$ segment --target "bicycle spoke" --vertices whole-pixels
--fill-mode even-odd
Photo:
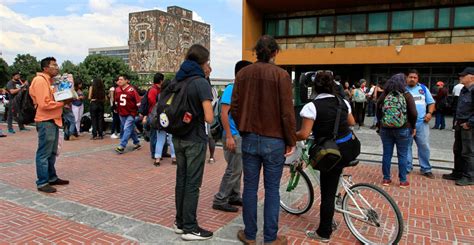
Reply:
[[[376,187],[368,184],[359,184],[353,186],[347,193],[343,201],[343,213],[346,223],[351,231],[361,242],[371,244],[392,244],[396,242],[400,239],[403,228],[403,221],[400,213],[394,202],[385,192],[381,191]]]

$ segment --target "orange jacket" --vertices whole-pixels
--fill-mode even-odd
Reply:
[[[56,102],[53,95],[54,89],[52,86],[53,80],[48,74],[39,72],[30,85],[29,92],[34,104],[37,106],[35,122],[39,122],[44,121],[53,120],[57,126],[62,127],[62,109],[65,103],[61,102]]]

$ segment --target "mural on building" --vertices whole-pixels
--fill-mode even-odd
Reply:
[[[129,45],[130,51],[129,56],[129,63],[132,70],[141,73],[158,72],[176,72],[183,61],[188,48],[193,44],[198,43],[210,49],[210,25],[198,22],[192,20],[192,12],[188,10],[174,6],[168,8],[168,12],[156,10],[135,13],[131,13],[129,17]]]

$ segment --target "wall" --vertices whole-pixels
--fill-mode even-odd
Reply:
[[[201,44],[210,50],[210,25],[191,20],[193,12],[173,6],[167,9],[174,14],[172,14],[156,10],[134,13],[129,14],[129,46],[130,50],[129,59],[129,63],[132,70],[140,73],[163,72],[176,72],[179,68],[180,64],[184,61],[184,57],[189,47],[193,44]]]

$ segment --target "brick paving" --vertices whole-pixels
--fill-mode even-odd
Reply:
[[[88,244],[92,243],[101,244],[132,244],[136,243],[119,236],[102,232],[88,226],[65,220],[55,216],[49,215],[26,208],[10,202],[0,200],[0,243],[37,244],[48,244],[52,243],[63,244]]]
[[[59,187],[57,193],[44,196],[93,208],[149,224],[154,224],[164,228],[166,232],[173,233],[169,230],[174,220],[174,192],[175,166],[171,165],[170,159],[165,159],[160,167],[154,167],[149,156],[149,148],[146,142],[141,150],[120,155],[113,153],[113,147],[118,141],[107,138],[101,141],[90,141],[87,134],[76,141],[65,142],[61,155],[57,162],[57,171],[60,177],[71,180],[71,185]],[[428,180],[415,172],[409,175],[410,188],[405,190],[399,189],[397,180],[392,186],[383,188],[395,199],[403,214],[405,222],[405,231],[401,244],[451,244],[456,241],[461,244],[474,244],[474,187],[458,187],[452,182],[441,179],[442,171],[434,171],[436,180]],[[36,234],[33,228],[23,229],[5,224],[13,219],[29,221],[31,227],[38,227],[46,221],[53,218],[59,227],[66,226],[76,229],[71,234],[59,229],[53,233],[62,234],[61,241],[67,243],[72,236],[78,243],[92,241],[103,243],[99,238],[116,243],[124,243],[136,241],[145,242],[139,237],[106,232],[98,226],[78,224],[73,217],[66,219],[40,210],[31,210],[28,204],[14,203],[3,200],[0,192],[0,234],[17,233],[16,240],[8,240],[0,235],[0,243],[10,243],[14,241],[31,242],[45,237]],[[37,142],[35,131],[18,133],[0,140],[0,182],[12,187],[36,193],[34,156]],[[218,189],[225,166],[221,149],[216,149],[216,164],[206,164],[198,212],[198,219],[201,226],[217,231],[216,235],[233,240],[233,233],[241,226],[241,213],[224,213],[211,209],[213,196]],[[317,227],[319,220],[319,208],[316,202],[312,209],[306,214],[299,216],[290,215],[282,211],[280,217],[280,233],[288,235],[291,244],[317,244],[303,235],[305,230]],[[372,183],[380,186],[381,174],[381,165],[362,163],[356,167],[345,171],[354,175],[354,181]],[[335,244],[358,244],[342,220],[342,214],[335,214],[340,225],[330,241]],[[216,238],[209,244],[228,244]],[[392,177],[396,180],[397,172],[395,167],[392,171]],[[76,240],[85,237],[89,240]],[[86,234],[97,234],[91,237]],[[260,192],[261,199],[264,192]]]

